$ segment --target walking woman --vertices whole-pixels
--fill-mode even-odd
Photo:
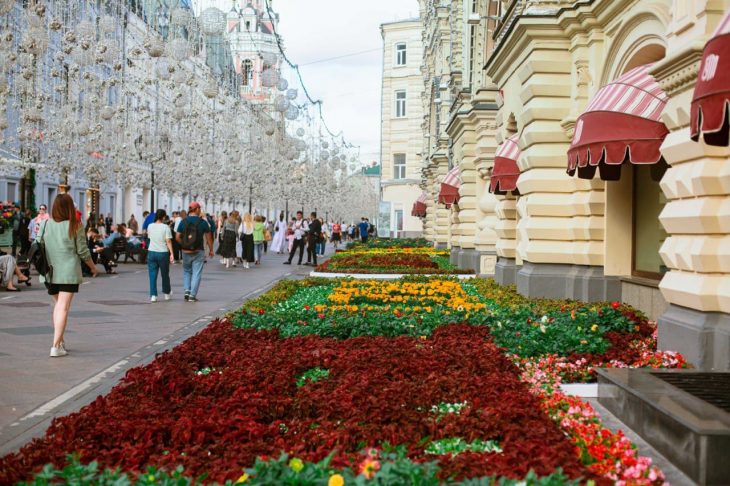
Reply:
[[[262,256],[265,250],[264,248],[265,238],[265,227],[264,220],[263,216],[258,216],[255,218],[254,227],[253,237],[254,243],[254,254],[255,264],[259,265]]]
[[[237,237],[240,224],[238,217],[238,211],[232,211],[223,225],[222,229],[221,246],[221,255],[226,268],[236,267],[236,251]]]
[[[149,225],[147,231],[149,239],[149,247],[147,259],[150,293],[150,302],[157,302],[157,281],[158,273],[161,273],[162,279],[162,289],[165,300],[170,300],[172,295],[170,279],[170,264],[174,262],[174,257],[172,243],[172,233],[169,226],[163,222],[167,216],[165,209],[158,209],[155,216],[155,222]]]
[[[249,268],[249,265],[255,261],[254,254],[254,222],[251,213],[246,213],[243,218],[243,222],[240,228],[242,247],[242,256],[244,268]]]
[[[61,194],[56,197],[52,207],[51,217],[42,223],[38,230],[38,237],[44,242],[49,264],[52,268],[52,273],[40,277],[54,301],[53,317],[54,333],[53,344],[50,351],[50,357],[59,357],[67,355],[64,340],[64,334],[67,323],[69,309],[75,293],[79,292],[79,286],[83,280],[79,259],[85,263],[91,271],[93,277],[97,276],[97,270],[91,257],[87,244],[81,221],[77,218],[73,200],[68,194]]]
[[[215,237],[218,241],[218,246],[216,250],[216,254],[222,256],[222,251],[224,231],[224,226],[228,219],[227,211],[221,211],[217,219],[216,226]],[[221,259],[221,263],[225,263],[225,261]],[[225,257],[222,258],[225,259]]]

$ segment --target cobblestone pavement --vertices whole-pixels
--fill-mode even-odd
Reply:
[[[73,302],[65,339],[69,356],[51,359],[48,355],[53,335],[51,316],[51,299],[34,274],[32,288],[23,287],[20,293],[0,292],[0,455],[14,450],[31,438],[42,434],[53,417],[73,412],[109,390],[132,367],[151,361],[156,354],[172,347],[200,330],[212,319],[239,305],[242,301],[272,285],[281,278],[306,274],[312,267],[282,265],[284,256],[267,254],[260,265],[247,270],[240,267],[225,269],[216,258],[206,263],[197,303],[183,302],[181,265],[173,265],[171,273],[174,300],[149,303],[147,265],[129,263],[119,265],[117,276],[101,275],[95,279],[87,279]]]

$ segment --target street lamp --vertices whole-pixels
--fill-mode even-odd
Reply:
[[[155,164],[154,166],[155,161],[154,157],[150,157],[149,162],[151,170],[150,210],[151,213],[155,211]],[[159,146],[162,160],[166,163],[166,154],[171,148],[171,142],[169,136],[164,132],[159,138]],[[144,162],[144,152],[145,140],[141,134],[133,141],[138,154],[140,162]]]
[[[249,188],[249,194],[248,209],[248,213],[251,214],[252,210],[252,196],[253,184],[251,181]]]

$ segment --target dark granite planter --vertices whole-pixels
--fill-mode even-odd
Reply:
[[[730,413],[674,386],[658,376],[666,373],[697,374],[703,372],[692,370],[598,369],[598,401],[613,414],[655,448],[694,481],[701,485],[730,485]]]

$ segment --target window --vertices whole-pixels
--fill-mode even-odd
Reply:
[[[402,118],[406,116],[406,91],[401,90],[395,92],[395,114],[396,118]]]
[[[402,237],[403,227],[403,218],[404,214],[402,209],[395,209],[394,212],[394,216],[393,221],[394,225],[393,229],[395,233],[395,237]]]
[[[667,235],[659,220],[659,215],[667,201],[658,183],[668,167],[662,158],[659,163],[652,165],[634,165],[633,207],[633,274],[637,276],[659,280],[667,270],[659,254],[660,248]]]
[[[406,43],[399,43],[395,45],[396,55],[396,66],[405,66],[407,58],[407,47]]]
[[[15,182],[7,182],[6,191],[6,200],[14,202],[16,202],[19,200],[17,190],[17,183]]]
[[[406,179],[406,154],[393,154],[393,162],[394,172],[393,179]]]
[[[243,86],[250,86],[253,76],[253,65],[251,60],[245,59],[242,64],[242,80]]]
[[[58,190],[54,187],[47,187],[46,199],[46,203],[48,208],[51,208],[56,197],[57,191]]]

